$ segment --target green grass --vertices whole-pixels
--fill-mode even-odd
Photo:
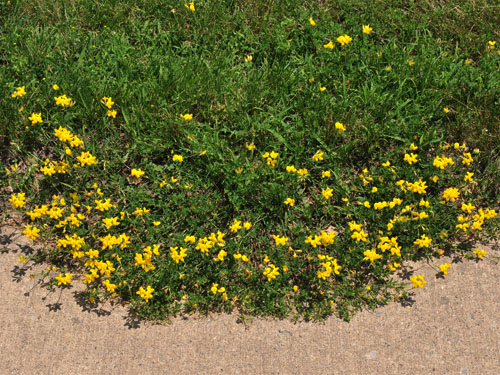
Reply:
[[[85,269],[65,250],[48,246],[69,233],[85,237],[85,250],[101,246],[97,238],[109,233],[97,221],[127,212],[121,225],[108,231],[115,236],[125,232],[133,238],[130,248],[101,254],[102,260],[125,259],[110,280],[123,283],[116,292],[144,316],[158,319],[179,311],[218,311],[238,308],[241,313],[284,316],[291,314],[318,319],[332,313],[330,301],[335,300],[336,313],[347,319],[362,306],[374,307],[404,293],[403,285],[392,280],[389,263],[398,259],[385,254],[384,265],[372,266],[363,259],[363,252],[378,245],[379,230],[385,236],[395,211],[366,209],[355,202],[389,201],[398,196],[416,210],[422,196],[402,191],[394,182],[425,179],[429,186],[425,199],[431,204],[429,221],[399,223],[391,233],[403,247],[401,260],[427,258],[479,238],[483,232],[456,229],[461,203],[473,201],[478,208],[497,207],[499,194],[500,114],[499,34],[500,8],[495,1],[422,2],[384,1],[289,2],[267,1],[234,2],[230,1],[197,2],[193,13],[182,2],[138,1],[1,1],[0,68],[0,168],[22,161],[19,171],[2,177],[2,185],[10,184],[18,192],[28,192],[30,205],[50,203],[52,195],[78,192],[82,203],[95,206],[95,182],[117,207],[110,212],[89,214],[80,228],[44,230],[48,258],[64,269],[72,265]],[[85,141],[85,150],[96,156],[100,164],[46,177],[39,172],[44,160],[77,160],[64,154],[65,147],[54,138],[54,128],[66,127]],[[209,258],[190,247],[185,263],[175,264],[169,256],[169,247],[182,246],[185,235],[203,237],[219,230],[226,233],[227,260],[215,263],[217,244]],[[163,246],[154,271],[146,271],[134,265],[134,255],[155,242]],[[304,244],[305,237],[333,227],[337,234],[335,244],[316,249]],[[327,280],[318,279],[319,255],[330,254],[343,268]],[[369,234],[368,244],[354,241],[348,234],[351,220],[357,220]],[[452,186],[461,188],[461,198],[454,204],[441,204],[443,190]],[[279,278],[268,281],[263,274],[266,254],[280,270]],[[443,171],[431,165],[434,157],[443,154],[454,158],[455,164]],[[135,293],[139,286],[154,285],[156,296],[145,304]],[[412,167],[402,160],[412,142],[418,147],[419,162]],[[253,223],[252,230],[233,233],[228,229],[235,219]],[[65,94],[77,103],[69,108],[56,107],[53,97]],[[433,240],[432,247],[417,249],[413,243],[425,231]],[[111,119],[100,99],[112,96],[117,116]],[[285,167],[292,164],[310,171],[304,178],[286,172]],[[226,288],[229,302],[209,291],[214,282]],[[267,166],[263,152],[279,152],[276,167]],[[273,234],[291,238],[286,247],[274,245]],[[131,168],[141,168],[147,174],[138,181],[130,177]],[[41,112],[44,123],[30,126],[29,115]],[[152,213],[141,218],[131,214],[138,207],[147,207]],[[466,150],[475,158],[470,168],[460,162]],[[336,38],[347,33],[353,39],[351,43],[341,47]],[[374,180],[365,185],[359,175],[365,167]],[[232,255],[239,251],[251,259],[245,266]],[[476,184],[464,183],[463,175],[474,170]],[[106,297],[94,283],[89,288],[88,295]],[[27,95],[11,99],[11,93],[25,85]],[[333,189],[333,197],[326,201],[320,192],[328,186]],[[494,219],[483,233],[495,234],[498,226]],[[321,163],[311,160],[317,149],[325,153]],[[282,203],[288,196],[297,200],[293,208]],[[335,122],[343,123],[347,131],[341,134],[335,129]],[[172,154],[184,155],[183,163],[173,163]],[[288,246],[305,251],[295,259]],[[369,36],[362,33],[364,23],[374,28]],[[466,144],[467,149],[445,148],[454,143]],[[389,159],[396,173],[380,166]],[[320,178],[323,170],[331,170],[331,179]],[[193,114],[193,121],[184,121],[179,114]],[[331,40],[337,45],[332,50],[322,47]],[[497,40],[497,49],[488,49],[489,41]],[[256,150],[247,150],[245,145],[254,142]],[[430,182],[431,176],[440,176],[437,183]],[[50,228],[57,222],[44,219]]]

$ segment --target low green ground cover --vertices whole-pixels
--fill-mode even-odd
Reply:
[[[25,213],[25,235],[46,246],[30,260],[45,259],[53,264],[47,272],[56,287],[81,279],[88,287],[86,293],[91,302],[113,297],[127,300],[138,314],[158,320],[179,313],[237,310],[241,313],[322,319],[333,313],[347,319],[362,306],[375,307],[394,299],[406,299],[409,287],[424,287],[426,275],[413,275],[407,283],[394,279],[404,261],[435,257],[451,251],[480,258],[486,253],[467,244],[498,234],[500,81],[499,8],[494,2],[425,3],[390,1],[292,2],[258,1],[244,3],[227,1],[185,3],[100,1],[73,1],[1,2],[0,85],[3,97],[0,103],[1,184],[13,206]],[[446,275],[449,265],[444,264],[438,271]]]

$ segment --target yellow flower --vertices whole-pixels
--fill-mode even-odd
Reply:
[[[415,244],[419,246],[419,248],[425,247],[429,247],[429,246],[432,241],[432,239],[423,234],[420,238],[414,241],[414,245]]]
[[[107,229],[110,229],[112,226],[116,226],[120,224],[120,222],[118,222],[118,217],[115,217],[111,218],[103,218],[102,221],[106,226]]]
[[[370,260],[371,263],[375,262],[373,261],[382,258],[382,255],[376,253],[376,249],[370,249],[372,250],[367,250],[362,254],[366,256],[362,259],[365,260]]]
[[[181,155],[174,155],[173,158],[174,163],[175,161],[179,161],[177,162],[181,163],[183,162],[183,156]]]
[[[102,283],[105,287],[106,286],[108,292],[114,292],[118,285],[110,283],[111,282],[107,279],[105,280],[103,280]]]
[[[58,286],[62,284],[65,285],[71,283],[71,277],[74,275],[67,273],[66,272],[64,277],[62,274],[62,273],[55,277],[55,278],[58,282]]]
[[[309,24],[310,22],[311,26],[316,26],[316,22],[312,19],[312,17],[309,18]]]
[[[491,50],[495,49],[496,45],[496,41],[489,41],[488,44],[488,48]]]
[[[362,230],[358,232],[355,231],[351,236],[351,238],[355,239],[358,242],[367,242],[367,236],[368,234]]]
[[[59,90],[59,86],[56,84],[55,83],[52,87],[54,91],[55,89],[55,91]]]
[[[39,236],[39,234],[40,230],[36,227],[29,225],[28,224],[26,228],[23,232],[29,239],[34,240]]]
[[[140,287],[139,291],[136,292],[137,296],[138,295],[145,300],[146,304],[152,297],[153,293],[155,289],[148,285],[146,290],[142,287]]]
[[[56,105],[59,105],[63,107],[72,105],[74,103],[71,98],[69,98],[65,95],[61,95],[63,96],[55,97],[54,98],[56,102]]]
[[[192,114],[180,114],[180,117],[184,119],[186,121],[191,121],[193,117]]]
[[[212,293],[215,295],[217,293],[218,287],[218,283],[213,283],[211,289]]]
[[[156,226],[158,226],[162,223],[159,221],[153,221],[153,225]]]
[[[326,90],[326,87],[320,87],[320,91],[322,92]]]
[[[195,12],[196,9],[195,8],[194,2],[190,2],[189,4],[185,3],[184,6],[193,12]]]
[[[244,224],[243,222],[243,226],[246,230],[250,230],[252,226],[253,225],[249,222],[245,222]]]
[[[142,178],[140,177],[146,173],[140,169],[132,169],[131,172],[131,176],[135,176],[137,178]]]
[[[470,153],[464,153],[463,155],[462,164],[465,164],[469,166],[473,161],[473,159]]]
[[[95,156],[91,155],[90,152],[81,152],[81,155],[76,157],[78,158],[77,159],[80,163],[83,168],[86,165],[93,165],[97,164],[97,160],[96,160]]]
[[[384,167],[389,167],[391,165],[390,161],[386,161],[388,162],[382,163],[383,168]]]
[[[330,178],[331,176],[331,172],[329,171],[322,171],[322,178]]]
[[[242,222],[235,219],[232,225],[230,226],[230,230],[235,233],[240,229],[242,228],[241,223]]]
[[[487,255],[488,254],[485,250],[477,248],[472,252],[477,256],[477,257],[481,259],[483,255]]]
[[[277,275],[279,275],[279,267],[277,267],[273,264],[272,263],[268,266],[270,267],[266,267],[263,273],[266,277],[267,275],[268,281],[269,281],[276,278]]]
[[[277,246],[280,245],[285,246],[287,242],[289,239],[286,237],[282,237],[278,235],[272,235],[273,239],[274,239]]]
[[[472,59],[468,58],[465,60],[465,65],[467,66],[471,64],[473,61]]]
[[[110,203],[110,199],[106,199],[105,202],[102,202],[102,200],[96,200],[94,201],[96,205],[96,209],[102,212],[102,211],[106,211],[113,207],[114,206]]]
[[[466,211],[470,214],[472,210],[474,210],[476,207],[471,204],[469,204],[463,203],[461,207],[462,212],[463,211]]]
[[[184,242],[193,244],[197,241],[196,240],[195,236],[187,236],[184,238]]]
[[[325,199],[327,200],[333,196],[333,189],[332,189],[328,187],[327,188],[322,190],[322,194]]]
[[[373,187],[371,190],[372,193],[376,193],[378,190],[378,188],[377,187]]]
[[[224,257],[227,256],[227,252],[223,250],[220,250],[218,254],[216,259],[220,261],[224,261]]]
[[[297,169],[297,173],[302,176],[304,176],[308,174],[308,170],[306,168],[302,168],[298,170]]]
[[[414,163],[418,162],[416,154],[410,153],[412,154],[405,154],[404,159],[404,161],[408,162],[410,165]]]
[[[335,124],[335,128],[341,133],[346,131],[346,130],[343,124],[339,122],[336,122]]]
[[[370,34],[372,31],[372,29],[369,24],[368,25],[364,25],[362,26],[362,30],[364,34]]]
[[[292,166],[286,166],[286,171],[289,173],[293,173],[297,172],[297,170],[294,165],[290,165]]]
[[[475,174],[472,172],[467,172],[464,178],[464,182],[465,181],[473,182],[472,176]]]
[[[410,281],[412,281],[414,289],[415,288],[423,288],[423,286],[427,283],[424,279],[424,275],[420,275],[416,276],[417,275],[410,277]]]
[[[332,41],[328,41],[330,42],[326,44],[323,47],[325,48],[334,49],[335,45]]]
[[[342,46],[349,44],[352,40],[352,38],[345,34],[346,35],[339,36],[337,39],[337,43],[338,41],[341,45]]]
[[[443,110],[445,113],[449,113],[449,111],[450,111],[448,107],[444,107]]]
[[[318,150],[312,157],[315,162],[324,160],[323,158],[324,152],[323,152],[320,150]]]
[[[287,198],[284,202],[285,205],[290,205],[290,207],[293,207],[295,203],[295,200],[291,198]]]
[[[252,62],[253,58],[253,56],[251,55],[246,55],[244,58],[244,62],[247,63],[248,63]]]
[[[248,143],[247,141],[245,144],[245,147],[250,151],[256,148],[255,144],[253,142],[249,144]]]
[[[9,200],[13,206],[13,207],[18,208],[22,208],[25,204],[26,203],[25,200],[26,200],[25,195],[27,193],[20,193],[16,194],[12,194],[10,199]]]
[[[173,260],[177,263],[179,263],[179,261],[184,262],[184,258],[187,256],[186,251],[187,253],[187,249],[186,248],[180,247],[180,252],[177,251],[178,247],[170,247],[171,254],[170,255]]]
[[[443,198],[447,200],[445,201],[450,201],[455,202],[456,199],[460,194],[459,190],[455,188],[447,188],[443,193]]]
[[[25,95],[26,95],[25,86],[21,86],[23,87],[17,87],[15,92],[11,94],[12,98],[21,97]]]
[[[451,265],[447,263],[440,265],[440,271],[445,275],[449,274],[448,273],[448,270]]]
[[[410,148],[411,152],[412,151],[418,150],[418,146],[414,145],[414,143],[411,143]]]
[[[38,123],[42,123],[43,121],[41,115],[41,113],[32,113],[32,115],[28,118],[31,122],[32,126],[36,125]]]
[[[117,112],[116,110],[108,110],[107,112],[107,116],[109,117],[116,118]]]

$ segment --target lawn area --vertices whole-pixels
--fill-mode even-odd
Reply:
[[[197,1],[193,3],[154,1],[1,1],[0,86],[0,187],[13,206],[25,214],[25,235],[45,245],[45,250],[20,260],[50,262],[47,273],[54,287],[68,287],[79,279],[88,285],[86,296],[95,303],[108,298],[123,298],[138,315],[162,320],[174,314],[236,310],[241,314],[316,319],[335,314],[347,320],[362,307],[374,308],[395,299],[405,299],[412,288],[424,287],[426,275],[413,275],[404,282],[395,281],[405,260],[425,259],[455,252],[478,259],[487,254],[471,245],[499,234],[500,172],[500,6],[497,1],[273,1]],[[444,263],[439,271],[444,275],[454,267]]]

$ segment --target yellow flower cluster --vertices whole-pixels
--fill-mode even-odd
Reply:
[[[407,152],[404,156],[404,161],[405,161],[409,164],[417,163],[418,162],[417,157],[417,155],[413,153],[407,154]]]
[[[155,289],[148,285],[146,289],[142,288],[144,287],[140,287],[140,289],[135,293],[145,300],[146,304],[149,300],[149,299],[153,298],[153,293],[155,290]]]
[[[75,103],[71,100],[73,99],[69,98],[65,95],[62,95],[58,97],[54,97],[55,101],[56,101],[56,105],[58,105],[62,107],[74,105]]]
[[[38,123],[42,123],[43,121],[41,115],[41,113],[32,113],[32,115],[28,118],[31,122],[32,127]]]
[[[71,277],[74,275],[67,273],[65,273],[64,277],[63,274],[60,274],[54,278],[58,281],[58,284],[56,285],[60,286],[61,284],[66,285],[71,283]]]
[[[85,165],[89,165],[89,166],[97,164],[97,160],[96,160],[95,156],[91,155],[90,152],[81,152],[81,155],[77,157],[78,162],[79,161],[81,166],[84,167]]]
[[[371,264],[372,262],[373,264],[374,260],[381,259],[382,257],[382,255],[376,253],[376,249],[374,247],[373,249],[364,251],[363,255],[366,256],[362,259],[365,260],[369,260]]]
[[[29,239],[34,240],[39,236],[40,229],[37,228],[37,227],[29,225],[28,224],[26,228],[23,232]]]
[[[317,277],[321,279],[325,280],[330,277],[332,272],[339,276],[340,272],[339,272],[342,267],[337,264],[338,260],[328,255],[318,254],[318,259],[323,260],[327,259],[326,260],[326,262],[319,263],[323,266],[324,270],[318,270],[317,273]]]
[[[107,116],[110,117],[116,118],[117,111],[112,109],[112,108],[115,103],[113,102],[111,97],[106,97],[101,98],[100,102],[106,106],[108,110],[107,112]]]
[[[396,256],[401,257],[401,246],[399,246],[397,241],[397,237],[392,237],[390,238],[386,236],[384,236],[379,238],[379,243],[377,247],[378,248],[384,253],[385,251],[390,250],[391,254]]]
[[[315,248],[320,245],[325,246],[335,243],[334,242],[335,236],[336,238],[335,232],[332,231],[328,233],[322,230],[321,230],[319,235],[314,235],[314,237],[311,235],[306,238],[305,242],[306,244],[310,244],[313,248]]]
[[[409,191],[420,194],[426,194],[426,190],[428,186],[427,187],[426,181],[422,181],[420,178],[418,181],[412,183],[410,182],[406,182],[406,187]]]
[[[210,249],[214,247],[216,244],[220,247],[224,246],[225,242],[224,238],[225,234],[219,231],[216,233],[218,234],[212,233],[207,237],[200,238],[194,250],[198,250],[207,255],[208,255]]]
[[[271,153],[267,152],[266,151],[263,155],[262,153],[262,157],[266,159],[267,163],[267,165],[275,166],[277,157],[279,156],[279,153],[272,151]]]
[[[178,247],[170,247],[170,255],[173,260],[177,263],[179,263],[179,261],[184,262],[184,258],[187,257],[187,248],[180,247],[180,252],[178,251]]]
[[[424,275],[419,275],[417,276],[415,275],[411,277],[410,280],[413,283],[413,287],[416,288],[423,288],[423,286],[427,283],[424,279]]]
[[[333,189],[332,189],[328,187],[327,188],[322,190],[322,194],[325,199],[327,200],[333,196]]]
[[[71,235],[73,236],[66,235],[64,239],[59,239],[57,243],[57,246],[66,248],[67,246],[71,246],[73,250],[79,250],[85,245],[85,241],[84,238],[80,237],[76,234]]]
[[[12,98],[21,97],[25,95],[26,95],[25,86],[21,86],[23,87],[17,87],[15,91],[11,94]]]
[[[317,162],[320,161],[324,160],[323,159],[324,152],[323,152],[320,150],[318,150],[312,157],[313,160]]]
[[[25,205],[26,201],[25,194],[27,193],[18,193],[16,194],[12,194],[9,200],[13,206],[13,207],[17,208],[21,208]]]
[[[290,239],[286,237],[282,237],[278,235],[272,235],[273,239],[275,240],[275,244],[278,246],[279,245],[286,246],[286,244],[289,240]]]
[[[135,266],[140,266],[145,270],[143,271],[147,272],[150,270],[154,270],[156,268],[152,263],[153,254],[154,255],[159,255],[159,249],[160,245],[153,245],[153,249],[149,246],[143,249],[143,253],[136,253],[135,256]]]
[[[337,38],[337,42],[341,44],[341,46],[343,46],[349,44],[352,40],[353,39],[346,34],[342,35]]]
[[[455,201],[458,197],[460,194],[459,190],[456,188],[447,188],[443,193],[443,197],[446,201],[450,201],[455,202]]]
[[[79,227],[81,224],[81,220],[85,220],[85,216],[79,212],[76,216],[73,212],[63,220],[59,221],[59,223],[54,227],[59,228],[61,228],[69,224],[70,227]]]
[[[418,239],[414,241],[414,245],[415,244],[419,246],[419,248],[425,247],[429,247],[429,246],[432,241],[432,239],[428,237],[424,234],[422,234],[422,236]]]
[[[60,125],[59,128],[54,130],[54,133],[57,138],[62,142],[69,142],[71,147],[79,147],[83,148],[84,146],[84,142],[77,136],[71,133],[68,129],[64,128]]]
[[[146,173],[140,169],[132,169],[131,172],[131,176],[138,178],[142,178],[140,177]]]
[[[444,275],[448,275],[448,270],[450,266],[451,268],[451,265],[447,263],[445,263],[439,266],[440,270]]]
[[[266,267],[263,273],[263,275],[265,275],[267,277],[268,281],[272,281],[271,280],[276,278],[279,274],[279,267],[276,267],[274,264],[270,263],[268,267]]]
[[[449,165],[453,165],[454,163],[454,161],[450,158],[443,156],[436,156],[433,162],[433,164],[434,166],[443,170]]]

